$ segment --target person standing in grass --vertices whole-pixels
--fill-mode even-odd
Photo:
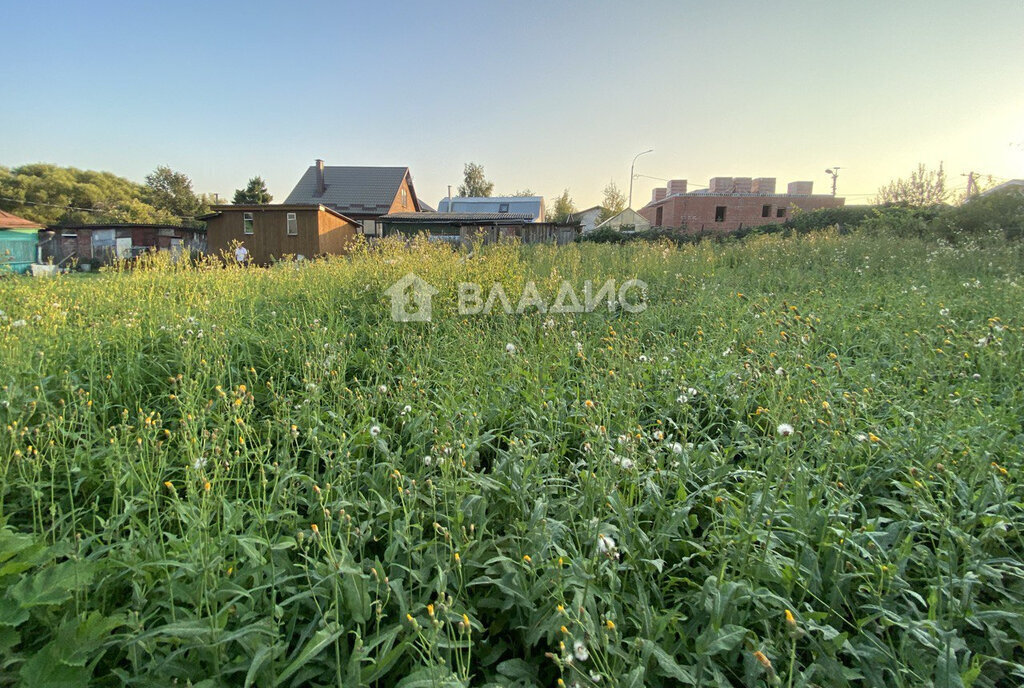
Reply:
[[[244,266],[248,263],[249,253],[247,249],[243,244],[239,244],[235,250],[235,258],[238,264]]]

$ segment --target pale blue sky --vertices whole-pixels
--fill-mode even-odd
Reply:
[[[527,188],[551,198],[567,187],[580,208],[598,203],[609,179],[628,190],[630,159],[651,146],[656,152],[641,158],[636,172],[655,177],[689,179],[693,188],[714,176],[764,176],[815,181],[815,191],[827,191],[826,166],[840,165],[839,193],[861,202],[881,184],[924,163],[944,161],[952,182],[962,186],[960,173],[974,170],[1003,178],[1024,177],[1024,8],[1023,0],[863,2],[538,2],[380,3],[302,2],[0,2],[4,57],[0,64],[0,165],[42,161],[110,171],[139,180],[160,163],[190,174],[197,190],[229,194],[254,174],[263,175],[280,201],[317,156],[331,164],[410,165],[419,194],[432,205],[460,179],[464,161],[482,162],[498,193]],[[634,207],[644,205],[657,181],[644,177],[635,182]]]

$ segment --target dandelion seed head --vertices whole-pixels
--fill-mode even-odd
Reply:
[[[616,542],[611,536],[599,533],[597,543],[598,549],[600,553],[605,554],[612,552],[616,549]]]

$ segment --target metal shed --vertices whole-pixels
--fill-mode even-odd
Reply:
[[[21,273],[28,272],[38,256],[38,233],[42,226],[34,222],[0,210],[0,270]]]
[[[38,230],[30,229],[0,229],[0,270],[22,273],[28,272],[37,258],[38,236]]]

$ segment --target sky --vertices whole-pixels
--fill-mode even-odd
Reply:
[[[780,191],[789,180],[811,180],[820,194],[831,190],[826,168],[839,165],[838,192],[850,203],[868,202],[882,184],[910,173],[920,163],[944,166],[952,186],[964,186],[971,170],[1001,180],[1024,176],[1024,1],[875,0],[744,2],[739,0],[622,2],[300,2],[32,2],[0,0],[4,53],[0,66],[0,166],[39,162],[110,171],[140,182],[159,164],[188,173],[196,190],[228,196],[260,174],[280,202],[317,157],[336,165],[410,166],[418,195],[432,205],[461,182],[465,162],[481,163],[499,195],[529,189],[552,200],[566,188],[580,209],[599,204],[609,180],[628,194],[633,155],[654,148],[637,161],[632,206],[641,208],[665,179],[688,179],[691,191],[715,176],[777,177]]]

